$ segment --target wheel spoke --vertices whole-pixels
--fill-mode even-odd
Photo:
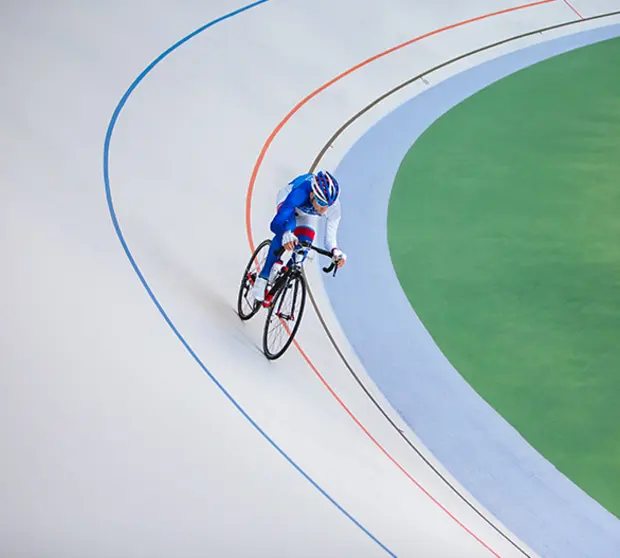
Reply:
[[[294,275],[286,279],[285,283],[276,295],[270,309],[265,327],[263,340],[265,352],[269,358],[278,358],[288,348],[297,330],[302,315],[305,298],[303,279],[299,276]]]
[[[270,241],[266,240],[261,243],[252,255],[247,265],[243,275],[238,295],[237,307],[237,311],[242,320],[246,320],[252,317],[259,309],[261,305],[257,305],[252,294],[253,278],[257,277],[263,267],[269,252],[270,245]]]

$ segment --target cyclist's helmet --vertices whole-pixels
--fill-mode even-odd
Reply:
[[[320,171],[314,175],[312,181],[312,190],[314,193],[316,202],[322,206],[330,206],[334,204],[338,197],[339,193],[339,185],[336,179],[328,171]]]

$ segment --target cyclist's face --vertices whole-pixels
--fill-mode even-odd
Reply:
[[[329,206],[323,206],[317,203],[316,199],[315,198],[314,192],[311,192],[310,194],[312,202],[314,208],[318,213],[322,215],[323,214],[327,211],[328,207]]]

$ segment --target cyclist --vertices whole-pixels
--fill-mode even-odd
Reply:
[[[341,216],[341,210],[339,198],[339,184],[332,174],[326,171],[320,171],[315,174],[306,174],[300,175],[279,191],[276,198],[277,212],[269,227],[274,234],[264,266],[252,290],[255,301],[269,303],[265,299],[266,286],[273,281],[283,263],[277,254],[283,245],[287,252],[292,250],[299,240],[313,242],[318,218],[324,216],[326,220],[325,233],[325,248],[331,252],[334,263],[340,268],[345,264],[346,256],[337,246],[336,236]]]

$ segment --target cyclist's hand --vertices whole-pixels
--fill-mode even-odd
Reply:
[[[346,254],[337,248],[332,249],[332,258],[333,262],[337,265],[338,268],[341,268],[346,262]]]
[[[290,231],[285,231],[282,238],[282,244],[285,250],[289,251],[293,250],[298,241],[297,237]]]

